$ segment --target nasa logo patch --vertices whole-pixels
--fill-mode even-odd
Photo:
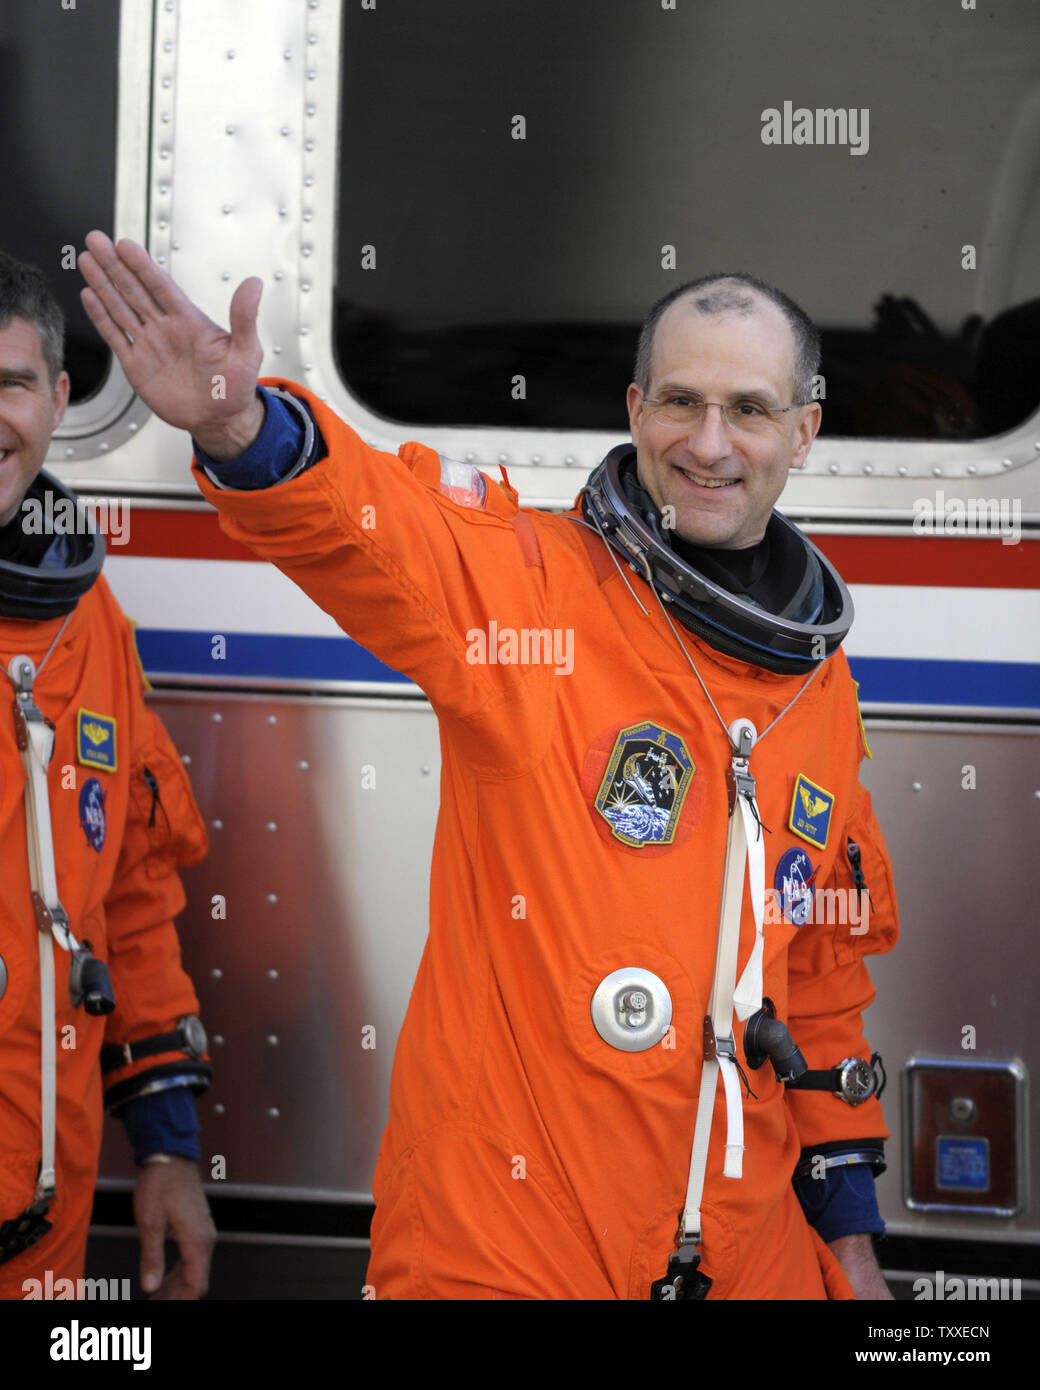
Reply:
[[[77,759],[81,764],[107,771],[115,771],[117,767],[116,754],[116,720],[82,708],[78,710],[77,725]]]
[[[595,810],[610,824],[612,836],[634,849],[650,845],[666,845],[672,842],[683,804],[691,785],[696,768],[681,737],[648,721],[620,730],[594,801]]]
[[[795,834],[820,849],[825,849],[829,832],[829,827],[835,799],[833,795],[811,781],[803,774],[798,774],[793,791],[788,827]]]
[[[788,850],[779,860],[774,877],[774,887],[778,897],[783,916],[798,927],[804,925],[810,917],[812,904],[813,884],[817,871],[813,866],[807,853],[796,846]]]
[[[106,821],[104,806],[106,797],[99,779],[92,777],[85,782],[80,793],[79,803],[80,823],[91,848],[100,853],[105,841]]]

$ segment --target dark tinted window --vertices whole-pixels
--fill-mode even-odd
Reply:
[[[1035,151],[1040,143],[1040,107],[1034,99],[1040,8],[1031,0],[965,10],[958,0],[872,0],[868,5],[835,5],[832,0],[677,0],[673,11],[652,0],[531,0],[505,5],[479,0],[395,0],[371,10],[345,6],[335,331],[343,377],[368,406],[390,418],[426,423],[621,429],[638,325],[652,302],[679,283],[711,271],[746,270],[774,283],[803,305],[824,329],[825,434],[972,438],[1011,428],[1031,413],[1040,395],[1040,238]],[[660,265],[663,245],[675,246],[675,270]],[[975,270],[962,266],[962,246],[974,245]],[[516,374],[526,378],[526,399],[513,399]],[[361,266],[365,246],[375,247],[375,269]],[[512,138],[518,115],[526,122],[525,140]]]
[[[85,232],[95,226],[111,229],[114,219],[119,0],[80,0],[74,9],[63,9],[59,0],[4,0],[0,10],[0,123],[4,144],[0,185],[0,246],[11,255],[38,265],[47,274],[67,316],[66,365],[72,380],[73,399],[84,399],[100,386],[108,364],[108,350],[88,322],[78,300],[82,281],[76,269],[62,269],[62,249],[70,244],[81,250]]]

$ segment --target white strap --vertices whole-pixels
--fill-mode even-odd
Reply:
[[[723,1176],[738,1179],[742,1176],[743,1116],[733,1034],[733,1016],[736,999],[738,1016],[742,1021],[761,1008],[765,861],[763,836],[754,801],[754,784],[749,774],[746,757],[734,756],[732,771],[737,786],[730,815],[725,858],[714,974],[709,1002],[709,1016],[715,1037],[716,1056],[704,1061],[681,1232],[683,1240],[700,1243],[700,1206],[705,1178],[718,1075],[722,1073],[726,1106],[727,1128]],[[750,894],[756,930],[755,941],[738,986],[734,986],[736,972],[744,883],[746,868],[750,878]],[[740,724],[747,724],[754,745],[756,731],[746,720],[731,726],[732,747],[739,748],[736,733]]]
[[[28,721],[29,748],[23,752],[22,759],[27,775],[25,796],[31,884],[51,914],[49,927],[58,943],[66,950],[74,949],[74,941],[69,932],[64,911],[58,897],[48,787],[46,775],[53,751],[54,735],[47,723]]]
[[[742,1175],[743,1135],[743,1117],[740,1084],[736,1065],[732,1057],[720,1055],[718,1059],[723,1080],[727,1109],[727,1134],[723,1176],[739,1179]]]
[[[700,1206],[706,1169],[707,1153],[713,1114],[719,1064],[717,1059],[705,1059],[703,1067],[685,1205],[682,1217],[681,1232],[686,1239],[699,1242],[701,1225]]]
[[[41,1003],[41,1166],[34,1197],[36,1201],[54,1196],[56,1184],[55,1175],[56,1086],[56,1027],[54,949],[51,931],[41,926],[38,933]]]
[[[765,886],[765,852],[763,828],[755,816],[753,808],[747,797],[738,795],[737,801],[740,809],[746,849],[749,889],[756,931],[753,948],[734,994],[734,1005],[738,1019],[744,1021],[762,1008],[762,968],[764,949],[763,929]]]
[[[732,1005],[735,983],[747,849],[744,820],[734,807],[730,814],[723,877],[715,968],[708,1010],[717,1038],[727,1037],[731,1034]],[[743,808],[744,798],[738,795],[735,801]]]
[[[16,717],[20,755],[26,775],[25,802],[30,875],[38,933],[41,1011],[41,1166],[34,1199],[53,1198],[55,1190],[56,1070],[56,1026],[54,940],[68,952],[77,944],[68,929],[67,917],[58,897],[47,774],[54,747],[54,733],[33,699],[34,664],[27,655],[13,657],[7,670],[16,688]]]

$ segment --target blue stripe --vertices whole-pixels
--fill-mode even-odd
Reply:
[[[224,677],[265,677],[285,679],[408,683],[408,678],[392,670],[348,637],[303,636],[224,633],[225,655],[220,659],[214,636],[208,633],[136,628],[135,632],[142,663],[148,675],[191,675],[209,679]]]
[[[227,633],[225,659],[214,659],[214,636],[208,633],[136,628],[142,662],[149,675],[270,678],[282,680],[409,683],[407,678],[383,664],[350,638]],[[860,683],[860,704],[894,704],[968,706],[1040,710],[1040,664],[851,657],[850,664],[854,678]]]
[[[1040,709],[1040,665],[1023,663],[976,662],[895,658],[849,657],[853,677],[860,683],[858,695],[861,705],[875,703],[962,706],[1017,709]]]

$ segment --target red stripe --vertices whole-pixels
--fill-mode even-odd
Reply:
[[[952,537],[877,536],[814,534],[813,541],[835,565],[847,583],[922,586],[1040,589],[1040,543],[1023,542],[1005,546],[999,539]],[[163,558],[256,561],[258,556],[221,532],[216,511],[134,509],[132,513],[128,545],[114,549],[114,554]]]
[[[1025,542],[1005,546],[1000,539],[953,537],[901,536],[889,537],[829,535],[813,535],[814,542],[832,562],[847,583],[1017,589],[1040,588],[1040,544]]]
[[[178,558],[220,560],[259,560],[254,553],[239,543],[228,538],[220,528],[216,511],[172,510],[156,510],[134,507],[131,512],[128,545],[112,549],[114,554],[158,558]]]

